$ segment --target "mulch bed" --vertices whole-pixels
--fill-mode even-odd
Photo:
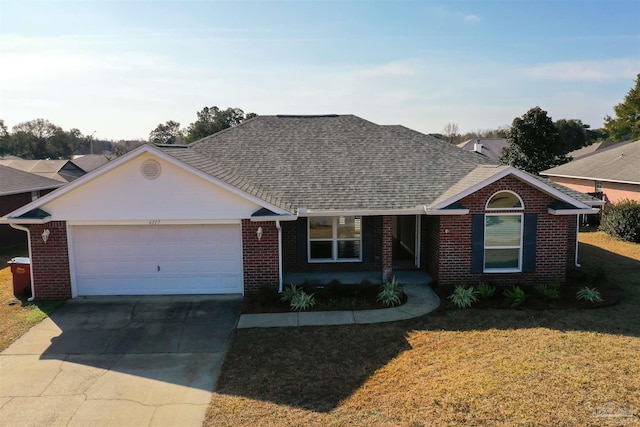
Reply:
[[[322,287],[303,287],[306,292],[314,295],[316,305],[304,311],[306,312],[319,311],[364,310],[388,308],[378,301],[377,297],[381,287],[377,285],[359,285],[341,284],[339,285],[329,285]],[[266,290],[257,294],[244,297],[242,313],[246,314],[257,313],[279,313],[292,311],[288,302],[280,301],[281,294]],[[407,298],[404,292],[400,299],[401,305],[406,303]]]
[[[567,309],[574,308],[587,309],[607,307],[619,303],[624,297],[624,292],[620,287],[613,285],[609,285],[595,286],[601,295],[603,301],[598,303],[592,303],[576,299],[576,293],[584,286],[565,284],[559,288],[560,293],[559,298],[551,300],[545,299],[537,293],[534,287],[528,286],[520,286],[527,294],[525,302],[517,308],[538,310],[557,309]],[[479,300],[473,303],[471,308],[478,309],[513,309],[509,300],[503,296],[503,291],[507,289],[511,289],[511,286],[498,287],[493,297],[484,300],[478,295]],[[441,300],[441,305],[439,310],[454,310],[458,309],[449,298],[454,289],[453,287],[436,287],[435,290]]]

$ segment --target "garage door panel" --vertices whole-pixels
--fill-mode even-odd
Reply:
[[[192,226],[74,226],[71,233],[73,242],[75,281],[78,295],[130,295],[153,294],[196,294],[241,293],[243,277],[242,272],[241,233],[239,225],[196,225]]]

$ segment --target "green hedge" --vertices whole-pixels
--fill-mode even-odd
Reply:
[[[600,229],[611,236],[627,241],[640,243],[640,203],[632,200],[623,200],[615,204],[608,205],[603,208],[601,220]]]

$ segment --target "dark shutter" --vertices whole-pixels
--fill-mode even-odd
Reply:
[[[297,226],[296,235],[296,258],[299,263],[305,263],[308,261],[307,252],[307,217],[299,217],[296,222],[296,228]]]
[[[537,226],[537,214],[533,213],[524,214],[523,251],[523,255],[522,272],[535,272],[536,256]]]
[[[472,214],[472,252],[471,273],[482,273],[484,268],[484,214]]]
[[[363,216],[362,219],[362,256],[363,262],[374,262],[374,217],[367,216]]]

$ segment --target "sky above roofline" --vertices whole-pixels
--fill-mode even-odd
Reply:
[[[10,127],[22,121],[43,117],[67,129],[75,127],[100,139],[143,139],[159,123],[174,119],[186,127],[204,106],[235,107],[259,114],[354,114],[381,124],[401,124],[426,133],[440,133],[448,122],[458,123],[461,132],[505,126],[532,107],[541,106],[554,118],[580,119],[594,127],[601,127],[604,115],[613,114],[613,106],[622,101],[640,70],[640,2],[623,0],[589,1],[363,1],[61,1],[47,2],[0,0],[0,117]]]

